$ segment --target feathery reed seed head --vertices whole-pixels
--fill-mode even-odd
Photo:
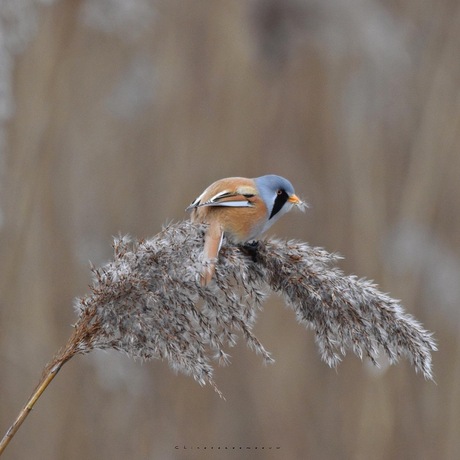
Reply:
[[[200,384],[211,383],[214,388],[212,358],[225,365],[230,361],[225,348],[235,344],[240,332],[249,346],[268,362],[273,359],[252,332],[257,313],[270,290],[281,293],[301,324],[313,329],[322,358],[329,366],[336,366],[349,348],[360,357],[366,356],[375,364],[379,349],[383,349],[393,364],[403,355],[428,379],[432,379],[431,352],[437,348],[431,334],[423,329],[417,321],[405,313],[397,301],[380,292],[370,282],[346,275],[332,266],[338,257],[304,243],[271,239],[259,242],[257,246],[234,246],[224,244],[220,253],[214,281],[209,287],[201,287],[199,281],[205,226],[186,221],[169,225],[153,238],[143,241],[135,241],[127,237],[116,238],[114,242],[114,260],[100,268],[93,268],[94,280],[90,294],[76,300],[75,306],[79,318],[70,348],[73,354],[111,348],[122,351],[134,358],[148,359],[159,358],[167,360],[172,368],[193,376]]]

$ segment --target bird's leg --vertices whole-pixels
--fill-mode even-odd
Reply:
[[[241,248],[242,252],[251,257],[251,258],[253,262],[257,262],[258,250],[259,245],[259,241],[255,240],[252,240],[254,241],[247,242],[241,245],[240,246],[240,250]]]

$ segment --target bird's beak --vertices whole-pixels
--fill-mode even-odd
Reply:
[[[303,202],[294,194],[290,196],[289,197],[287,201],[293,204],[298,206],[303,204]]]

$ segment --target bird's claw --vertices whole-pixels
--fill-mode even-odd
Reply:
[[[240,247],[242,251],[243,252],[249,256],[250,256],[253,262],[256,262],[257,260],[259,244],[259,241],[255,240],[253,241],[247,242],[241,245]]]

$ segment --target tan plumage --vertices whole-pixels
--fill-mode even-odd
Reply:
[[[235,177],[222,179],[211,184],[187,209],[192,209],[191,218],[193,222],[209,224],[205,237],[203,256],[203,271],[201,277],[201,284],[206,285],[210,282],[214,274],[218,255],[224,234],[232,243],[241,243],[253,239],[266,230],[277,218],[294,204],[299,205],[303,204],[293,192],[292,185],[285,179],[275,176],[264,176],[254,179]],[[275,218],[270,214],[277,197],[282,191],[285,195],[284,200],[275,214],[288,204],[287,208]],[[283,188],[275,188],[278,183],[287,187],[291,193],[287,193]]]

